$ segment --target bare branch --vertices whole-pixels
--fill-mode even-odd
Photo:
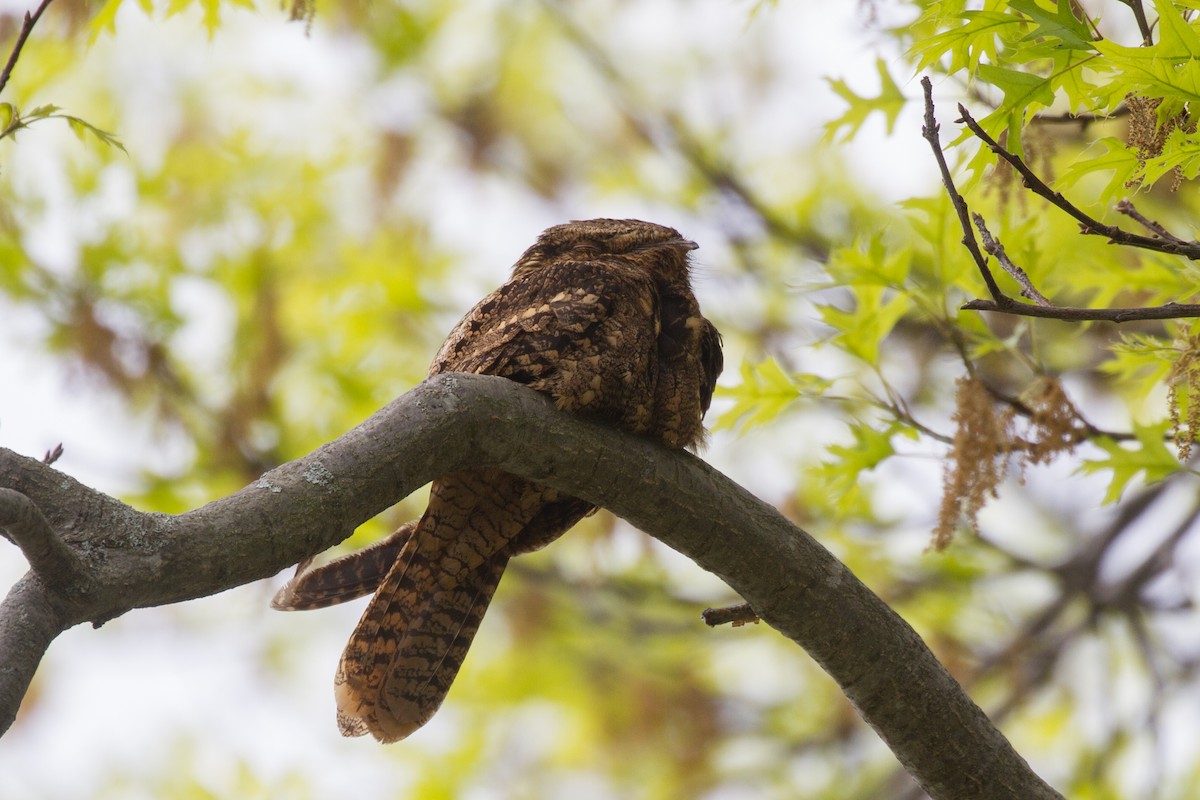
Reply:
[[[8,61],[0,75],[0,93],[2,93],[18,60],[24,45],[33,28],[52,0],[43,0],[32,14],[26,12],[22,26]]]
[[[0,651],[7,663],[34,664],[58,630],[86,620],[107,619],[135,608],[199,597],[275,573],[341,540],[360,524],[435,477],[458,469],[494,466],[607,508],[721,577],[773,627],[803,647],[840,684],[847,697],[934,799],[971,797],[986,800],[1062,797],[1038,778],[926,647],[916,632],[808,534],[693,455],[556,410],[547,398],[509,381],[491,376],[444,374],[421,384],[345,435],[305,457],[280,466],[233,495],[177,516],[141,513],[77,483],[37,461],[0,449],[0,483],[22,493],[43,510],[51,528],[73,532],[67,543],[87,551],[92,580],[84,593],[68,599],[27,575],[0,608]],[[0,724],[12,720],[29,672],[0,667]],[[24,638],[12,633],[28,614],[45,607],[34,631]]]
[[[1148,47],[1153,44],[1152,35],[1152,28],[1148,20],[1141,0],[1117,0],[1130,7],[1133,13],[1143,40],[1143,45]]]
[[[1034,287],[1024,270],[1009,259],[1002,244],[991,235],[981,214],[975,213],[972,218],[980,233],[984,250],[991,255],[995,257],[1008,274],[1016,280],[1022,287],[1021,295],[1032,300],[1039,306],[1051,306],[1050,302]]]
[[[1081,321],[1104,321],[1120,323],[1144,320],[1162,320],[1200,317],[1200,305],[1171,303],[1160,306],[1148,307],[1104,308],[1097,309],[1076,307],[1046,306],[1012,302],[1002,305],[989,300],[977,299],[969,301],[961,306],[961,310],[990,311],[1025,316],[1076,322]]]
[[[1081,233],[1107,237],[1111,243],[1124,245],[1184,256],[1192,260],[1200,259],[1200,241],[1186,241],[1173,235],[1169,239],[1143,236],[1126,231],[1118,226],[1106,225],[1087,214],[1071,203],[1060,193],[1052,189],[1026,165],[1022,159],[999,144],[978,124],[963,105],[959,104],[960,120],[997,155],[1009,163],[1021,176],[1027,188],[1063,211],[1079,222]]]
[[[1072,321],[1097,321],[1122,322],[1200,317],[1200,305],[1173,303],[1151,307],[1097,309],[1057,306],[1039,293],[1023,270],[1008,259],[1000,242],[992,237],[980,215],[973,215],[986,249],[1022,287],[1022,295],[1034,300],[1034,304],[1017,302],[1003,293],[995,282],[971,228],[969,211],[965,201],[955,187],[940,145],[932,98],[932,84],[927,76],[921,80],[925,95],[925,119],[923,134],[932,147],[947,192],[958,215],[964,234],[962,242],[976,263],[992,298],[971,300],[961,306],[961,310],[992,311],[1024,316]],[[1200,259],[1200,241],[1186,241],[1172,234],[1159,224],[1144,217],[1127,200],[1117,205],[1117,210],[1133,218],[1157,234],[1154,238],[1133,234],[1115,226],[1108,226],[1087,215],[1045,184],[1018,156],[1009,152],[987,134],[960,103],[960,120],[995,153],[1014,167],[1022,177],[1026,187],[1079,221],[1082,233],[1108,236],[1110,242]]]
[[[54,595],[30,572],[16,584],[0,604],[0,657],[0,733],[8,729],[14,720],[42,657],[53,640],[70,626]]]
[[[986,259],[980,250],[970,223],[968,207],[964,199],[956,189],[940,144],[939,132],[940,128],[934,116],[934,106],[932,98],[932,83],[927,76],[920,80],[924,91],[925,103],[924,125],[922,129],[923,137],[929,142],[940,170],[944,186],[957,213],[964,233],[962,242],[974,260],[993,299],[998,306],[1012,304],[1012,300],[1003,294],[996,283],[987,265]]]
[[[1129,216],[1155,234],[1165,240],[1181,245],[1185,245],[1189,243],[1174,235],[1158,222],[1147,218],[1139,212],[1131,201],[1127,199],[1121,199],[1114,208],[1117,212]]]
[[[1128,115],[1130,111],[1125,104],[1121,104],[1108,113],[1103,114],[1066,112],[1059,114],[1052,114],[1044,112],[1037,113],[1030,119],[1035,124],[1058,125],[1077,125],[1081,130],[1085,130],[1091,124],[1111,121]]]
[[[1106,437],[1115,441],[1133,441],[1138,438],[1134,433],[1127,431],[1118,431],[1101,428],[1084,418],[1077,408],[1072,404],[1075,419],[1080,426],[1080,432],[1085,438],[1100,437]],[[1022,417],[1031,420],[1035,417],[1037,412],[1027,403],[1020,398],[1002,391],[987,381],[980,379],[980,383],[987,392],[995,401],[1005,404]],[[1168,434],[1163,437],[1164,441],[1171,441],[1171,436]]]

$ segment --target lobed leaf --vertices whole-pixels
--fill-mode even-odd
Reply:
[[[1200,100],[1200,34],[1167,0],[1154,0],[1159,16],[1160,41],[1149,47],[1129,47],[1106,41],[1095,42],[1093,47],[1105,56],[1108,64],[1117,69],[1111,83],[1123,93],[1136,92],[1155,96],[1172,97],[1187,101]]]
[[[876,59],[876,68],[880,78],[881,91],[877,97],[866,97],[857,95],[843,80],[826,78],[827,82],[835,93],[849,104],[847,111],[840,117],[826,124],[824,138],[828,141],[833,140],[843,128],[849,129],[836,141],[845,142],[853,138],[866,120],[872,113],[879,112],[885,117],[887,134],[892,134],[898,116],[907,101],[906,97],[890,75],[886,62],[881,57]]]
[[[964,25],[936,35],[914,45],[906,54],[910,58],[916,57],[915,71],[919,72],[937,64],[945,55],[950,54],[949,74],[964,70],[974,73],[985,56],[993,60],[998,54],[997,37],[1006,32],[1017,33],[1025,23],[1023,19],[1007,12],[979,10],[962,12],[959,16],[966,21]]]
[[[1178,459],[1169,449],[1166,442],[1170,421],[1164,421],[1150,425],[1139,425],[1135,423],[1133,429],[1138,442],[1131,446],[1127,443],[1118,442],[1108,437],[1099,437],[1091,440],[1107,454],[1106,458],[1086,460],[1079,466],[1079,473],[1092,474],[1104,470],[1109,470],[1113,473],[1104,500],[1106,504],[1118,501],[1129,482],[1140,475],[1148,483],[1159,481],[1183,469]]]
[[[838,346],[872,366],[879,364],[879,348],[882,341],[913,304],[913,299],[905,294],[897,293],[880,286],[850,286],[856,307],[851,311],[844,311],[832,305],[817,306],[823,321],[839,332],[833,339]]]
[[[740,370],[741,384],[733,388],[718,387],[717,396],[735,399],[734,405],[719,417],[712,429],[717,430],[739,428],[743,430],[769,422],[784,412],[788,406],[804,395],[819,395],[828,389],[832,381],[808,374],[788,375],[773,358],[757,364],[743,363]]]
[[[1075,16],[1073,6],[1070,0],[1057,0],[1056,6],[1053,12],[1044,8],[1034,0],[1009,0],[1008,6],[1035,21],[1036,27],[1024,38],[1028,40],[1043,38],[1053,40],[1055,47],[1090,51],[1094,51],[1092,32],[1083,21]]]
[[[1103,137],[1095,142],[1104,148],[1105,152],[1101,155],[1091,158],[1076,160],[1066,168],[1055,183],[1055,189],[1068,188],[1075,185],[1088,176],[1110,171],[1111,175],[1105,186],[1099,193],[1097,199],[1101,204],[1111,204],[1128,192],[1127,186],[1132,183],[1141,167],[1136,151],[1127,146],[1124,141],[1111,137]]]

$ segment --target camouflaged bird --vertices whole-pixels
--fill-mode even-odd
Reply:
[[[673,229],[637,220],[595,219],[551,227],[518,259],[510,280],[474,307],[453,330],[434,360],[428,375],[454,371],[503,376],[552,397],[558,407],[681,447],[695,447],[703,438],[702,422],[722,366],[721,337],[702,315],[690,286],[688,253],[697,247]],[[335,679],[339,727],[345,736],[371,734],[384,743],[403,739],[427,722],[445,698],[510,558],[548,545],[595,508],[588,503],[495,469],[481,469],[446,474],[433,482],[425,515],[372,546],[307,572],[304,565],[275,598],[274,607],[289,610],[327,606],[373,592],[373,596],[343,654]]]

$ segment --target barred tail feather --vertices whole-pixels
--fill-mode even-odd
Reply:
[[[272,608],[285,611],[308,610],[340,604],[374,592],[379,586],[416,528],[418,521],[414,520],[403,525],[387,537],[367,547],[315,568],[306,569],[304,563],[298,567],[297,574],[278,591],[271,602]]]
[[[383,743],[402,740],[427,722],[441,705],[463,661],[507,565],[508,556],[501,552],[463,575],[449,590],[438,585],[430,568],[416,548],[404,552],[383,582],[347,645],[335,681],[339,728],[347,737],[370,733]]]

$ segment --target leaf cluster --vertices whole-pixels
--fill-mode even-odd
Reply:
[[[48,119],[61,119],[66,121],[76,135],[81,139],[89,135],[102,144],[126,152],[125,148],[114,135],[97,127],[78,117],[67,114],[59,113],[62,109],[52,104],[42,105],[24,113],[15,105],[6,102],[0,104],[0,140],[7,138],[14,138],[17,131],[28,127],[34,123]]]
[[[966,128],[949,145],[972,175],[967,182],[970,207],[1004,220],[997,257],[1021,284],[1021,295],[1032,285],[1063,306],[1145,306],[1191,302],[1197,293],[1196,269],[1174,258],[1084,244],[1066,207],[1099,208],[1101,218],[1127,213],[1165,239],[1172,222],[1192,216],[1193,195],[1184,184],[1197,176],[1195,129],[1187,104],[1195,98],[1194,76],[1200,56],[1200,25],[1189,6],[1156,0],[1149,22],[1140,1],[1106,11],[1112,19],[1101,19],[1096,8],[1067,0],[998,0],[969,8],[960,2],[924,3],[915,22],[894,32],[908,43],[906,60],[915,72],[942,74],[941,92],[961,86],[967,107],[980,108],[978,126],[995,146],[980,147]],[[1067,336],[1074,346],[1087,343],[1089,357],[1080,359],[1062,351],[1051,323],[1019,327],[1015,332],[967,314],[946,313],[957,297],[979,293],[978,279],[957,239],[963,232],[943,206],[915,200],[908,205],[936,222],[909,220],[914,237],[900,251],[870,252],[871,268],[836,256],[830,262],[835,284],[852,292],[860,318],[886,331],[923,317],[949,336],[969,374],[992,371],[1004,355],[1027,374],[1025,393],[1034,394],[1047,379],[1055,386],[1074,370],[1099,368],[1116,379],[1111,388],[1129,402],[1130,422],[1115,437],[1102,435],[1084,420],[1081,437],[1095,441],[1109,458],[1085,463],[1088,473],[1105,464],[1112,472],[1107,497],[1114,502],[1134,474],[1155,482],[1182,472],[1194,438],[1187,399],[1194,349],[1189,343],[1191,325],[1168,322],[1159,329],[1121,334],[1100,330]],[[903,108],[895,81],[880,61],[881,94],[857,95],[842,82],[834,87],[850,108],[826,128],[851,139],[869,113],[884,113],[890,130]],[[877,338],[842,311],[822,314],[836,332],[831,342],[877,370],[884,364],[874,349]],[[1054,186],[1053,205],[1035,205],[1008,177],[1021,157]],[[896,296],[886,307],[861,285],[887,261],[911,263],[910,280],[890,282]],[[957,491],[948,486],[937,540],[946,536],[954,503],[981,504],[979,489]],[[1138,202],[1154,209],[1151,219],[1136,213],[1124,198],[1131,189],[1143,193]],[[1166,379],[1167,402],[1152,412],[1144,405]],[[1017,396],[999,386],[1012,380],[989,381],[995,403]],[[1162,460],[1168,423],[1180,456]],[[1106,34],[1139,30],[1141,40],[1125,43]],[[1017,294],[1004,274],[997,288],[1011,297]],[[1152,192],[1166,180],[1178,193]],[[1032,421],[1032,409],[1016,405],[1018,412]],[[1013,155],[1010,160],[995,157],[998,147]],[[992,492],[1002,473],[985,482]]]

